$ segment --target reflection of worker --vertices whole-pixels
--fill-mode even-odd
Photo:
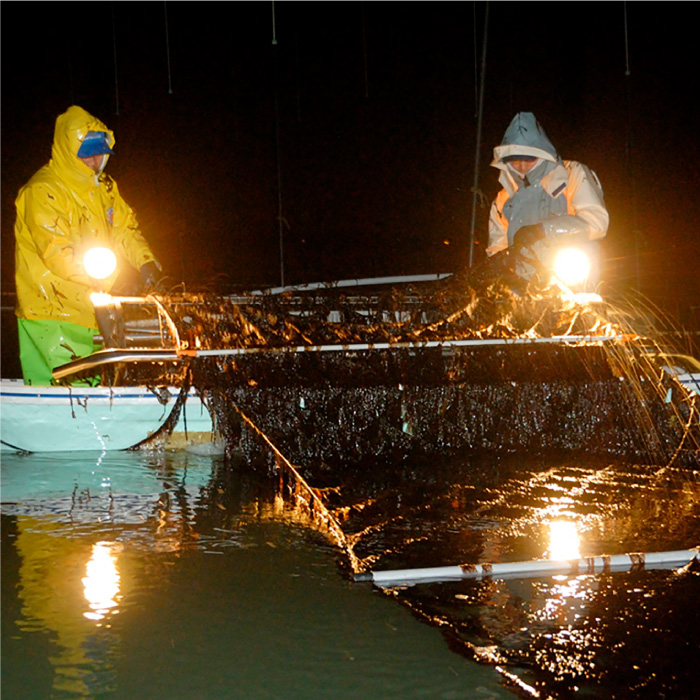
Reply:
[[[89,295],[95,289],[83,266],[83,257],[87,250],[96,246],[110,247],[119,260],[125,260],[140,272],[144,284],[153,283],[160,267],[139,229],[134,213],[120,195],[116,182],[102,172],[114,145],[114,135],[104,124],[80,107],[74,105],[56,119],[51,161],[39,170],[20,191],[16,201],[17,218],[15,223],[17,308],[21,362],[25,384],[51,385],[53,368],[93,352],[97,325]],[[117,277],[116,273],[99,283],[102,291],[109,291]]]
[[[494,148],[494,159],[491,164],[501,171],[499,181],[503,187],[492,204],[489,225],[489,244],[486,252],[490,256],[510,246],[523,256],[515,271],[525,277],[532,276],[533,268],[525,263],[522,258],[535,258],[547,266],[555,246],[565,242],[585,249],[597,269],[599,259],[598,240],[606,235],[609,220],[600,183],[595,173],[583,164],[573,161],[562,161],[534,115],[528,112],[521,112],[514,117],[507,129],[501,144]]]

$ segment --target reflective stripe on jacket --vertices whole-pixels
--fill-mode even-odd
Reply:
[[[548,238],[558,238],[566,236],[574,236],[578,239],[593,241],[603,238],[607,232],[609,217],[604,201],[602,189],[595,173],[583,164],[573,161],[564,161],[561,165],[550,172],[549,176],[555,175],[548,183],[544,183],[544,189],[549,193],[565,197],[566,205],[565,213],[552,213],[538,222],[542,224]],[[509,221],[503,213],[503,207],[517,189],[517,184],[513,179],[513,185],[501,190],[492,204],[490,213],[488,255],[492,255],[509,246]],[[512,243],[513,230],[510,237]],[[502,174],[501,181],[505,179]]]

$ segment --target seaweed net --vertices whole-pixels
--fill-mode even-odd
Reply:
[[[619,309],[601,303],[581,304],[557,283],[538,285],[506,277],[484,280],[474,273],[435,282],[349,293],[332,286],[311,292],[233,296],[175,294],[161,300],[174,324],[179,347],[213,352],[212,356],[195,356],[175,370],[165,368],[154,378],[153,367],[125,366],[118,381],[157,384],[191,382],[207,401],[230,451],[240,451],[251,464],[272,466],[275,458],[248,427],[253,423],[292,462],[312,473],[368,461],[397,464],[409,457],[448,455],[476,449],[515,451],[582,451],[665,464],[673,460],[695,460],[698,446],[696,401],[653,357],[659,346],[651,335],[639,336]]]
[[[170,297],[165,303],[184,347],[222,351],[214,356],[193,358],[186,367],[192,382],[207,400],[230,449],[240,450],[250,463],[272,465],[274,459],[241,419],[244,415],[294,463],[313,472],[368,461],[396,464],[410,456],[446,455],[473,449],[582,451],[667,463],[673,459],[694,459],[697,446],[695,402],[648,352],[654,340],[637,338],[621,314],[606,304],[578,304],[557,285],[525,286],[503,278],[479,286],[473,277],[459,276],[443,281],[355,294],[330,287],[312,292],[224,297],[201,295]],[[566,339],[585,338],[583,342],[562,342]]]
[[[457,277],[447,281],[357,294],[330,288],[306,294],[223,297],[183,295],[166,299],[182,344],[199,349],[230,349],[238,352],[190,359],[184,370],[212,409],[230,455],[241,455],[244,466],[277,476],[280,493],[343,550],[342,566],[351,572],[538,557],[544,554],[537,533],[545,518],[568,516],[598,531],[595,554],[624,552],[635,546],[692,547],[698,543],[698,424],[697,401],[657,361],[660,343],[647,333],[641,338],[626,316],[610,305],[578,305],[556,285],[519,287],[506,279],[481,285],[472,278]],[[387,590],[419,617],[440,627],[456,650],[497,666],[508,680],[522,689],[526,681],[555,697],[568,697],[576,686],[597,691],[610,681],[608,668],[586,671],[616,644],[610,667],[629,661],[654,693],[655,664],[638,661],[641,654],[622,643],[616,619],[632,605],[614,579],[604,590],[587,593],[590,610],[571,626],[524,605],[518,588],[511,590],[501,581],[488,579]],[[691,579],[679,578],[672,588],[674,595],[698,590]],[[533,596],[556,601],[556,587],[538,583]],[[458,345],[464,341],[533,340],[529,343]],[[555,337],[587,337],[586,342],[535,342]]]

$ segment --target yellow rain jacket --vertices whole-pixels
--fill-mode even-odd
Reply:
[[[85,272],[82,261],[86,251],[97,245],[111,248],[119,261],[118,268],[125,260],[137,269],[155,258],[140,231],[133,211],[120,195],[115,181],[103,172],[108,156],[104,156],[102,171],[97,175],[76,156],[87,131],[107,132],[110,148],[114,146],[114,135],[104,124],[80,107],[73,106],[57,118],[50,162],[39,170],[20,191],[16,201],[17,218],[15,227],[16,259],[17,316],[24,319],[65,321],[89,328],[98,328],[89,295],[95,288],[95,283]],[[109,291],[118,276],[116,271],[113,276],[100,282],[100,291]]]

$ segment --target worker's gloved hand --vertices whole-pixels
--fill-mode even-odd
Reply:
[[[156,263],[152,261],[144,264],[139,270],[141,281],[141,292],[149,292],[155,290],[161,277],[160,272]]]
[[[524,248],[529,248],[539,241],[545,238],[545,233],[541,224],[539,224],[522,226],[516,233],[514,237],[513,246],[514,250],[519,253]]]

